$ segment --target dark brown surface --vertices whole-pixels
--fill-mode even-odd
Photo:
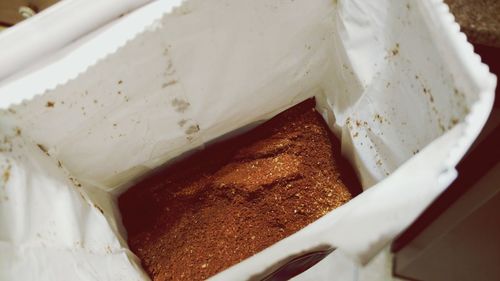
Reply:
[[[24,20],[24,19],[19,12],[19,7],[23,6],[32,8],[35,12],[39,12],[51,6],[60,1],[61,0],[0,0],[0,26],[8,27],[16,24]]]
[[[314,100],[309,100],[286,111],[250,132],[231,140],[219,143],[171,166],[131,188],[118,199],[124,224],[128,232],[128,241],[131,249],[142,261],[143,266],[154,280],[203,280],[285,238],[347,201],[361,189],[350,166],[340,157],[340,144],[331,134],[322,118],[314,109]]]
[[[460,26],[462,31],[467,35],[469,41],[476,44],[480,44],[500,48],[500,0],[445,0]]]

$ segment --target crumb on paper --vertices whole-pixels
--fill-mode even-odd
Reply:
[[[396,47],[392,49],[392,55],[396,56],[397,55],[399,54],[399,44],[396,44]]]
[[[102,214],[104,214],[104,212],[100,206],[99,206],[95,203],[93,204],[96,209]]]
[[[378,121],[381,125],[382,124],[384,120],[383,121],[383,117],[379,114],[377,112],[374,116],[374,121]]]
[[[167,88],[167,87],[175,84],[179,81],[175,80],[173,80],[163,83],[161,87],[163,88]]]
[[[2,176],[2,180],[3,178],[4,183],[7,183],[10,177],[10,172],[11,166],[9,165],[4,171]]]
[[[189,108],[190,104],[190,103],[185,100],[176,98],[172,100],[171,104],[175,109],[176,111],[181,112],[181,113],[185,111]]]
[[[186,130],[185,133],[189,135],[193,134],[199,131],[200,129],[199,125],[197,124],[189,126]]]
[[[188,120],[184,119],[183,119],[179,121],[178,124],[181,128],[182,127],[186,124]]]
[[[81,187],[82,186],[81,183],[78,182],[75,178],[70,176],[69,178],[72,183],[77,187]],[[83,199],[83,196],[82,197]]]
[[[42,144],[37,144],[38,148],[48,156],[50,156],[50,155],[47,148]]]

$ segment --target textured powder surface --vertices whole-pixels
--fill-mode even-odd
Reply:
[[[332,135],[322,118],[314,109],[314,100],[308,100],[279,115],[253,130],[230,140],[218,143],[154,174],[130,189],[118,199],[131,250],[141,259],[143,266],[153,280],[203,280],[260,251],[299,230],[335,208],[345,203],[361,190],[353,171],[340,154],[340,144]]]

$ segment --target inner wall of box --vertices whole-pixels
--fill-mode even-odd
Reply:
[[[48,149],[51,155],[60,160],[69,171],[82,182],[110,191],[179,155],[217,137],[251,123],[266,119],[314,94],[329,62],[325,59],[331,46],[330,40],[320,40],[328,33],[330,22],[318,22],[316,15],[324,9],[322,2],[305,10],[314,10],[305,18],[296,10],[286,6],[279,20],[265,8],[261,7],[266,18],[258,23],[253,19],[242,20],[238,25],[228,25],[227,21],[235,21],[233,11],[215,11],[218,7],[211,7],[201,14],[178,12],[163,18],[163,28],[144,33],[115,53],[91,68],[79,77],[22,105],[12,108],[24,117],[20,122],[28,136]],[[210,22],[214,31],[197,30],[208,23],[198,20],[199,16]],[[222,15],[216,23],[211,19],[214,13]],[[281,30],[284,23],[291,26],[285,31]],[[242,16],[246,14],[243,9],[237,9]],[[244,37],[241,30],[248,30]]]
[[[22,129],[23,136],[44,148],[50,156],[60,161],[72,176],[82,183],[91,203],[99,206],[118,239],[125,236],[119,222],[120,215],[114,203],[117,190],[170,160],[238,128],[267,119],[311,96],[315,96],[318,109],[335,134],[341,138],[343,152],[352,162],[365,189],[383,179],[430,142],[463,120],[477,96],[466,95],[456,84],[454,72],[440,54],[419,13],[407,7],[404,1],[385,1],[354,6],[334,1],[277,1],[259,0],[230,2],[194,0],[186,2],[180,9],[162,19],[157,29],[147,31],[73,80],[27,102],[11,108],[15,125]],[[382,18],[386,21],[371,21],[361,9],[371,9],[374,19]],[[355,26],[360,22],[366,23],[362,32]]]
[[[304,100],[297,100],[288,107],[275,110],[271,113],[267,119],[260,119],[249,124],[243,125],[243,126],[207,141],[198,146],[193,148],[167,160],[159,166],[126,182],[111,191],[114,196],[118,196],[124,192],[129,188],[154,173],[178,162],[186,158],[200,150],[202,150],[213,144],[233,138],[243,134],[251,130],[265,122],[276,115],[302,101]],[[331,110],[324,102],[323,93],[316,88],[310,91],[304,95],[304,99],[313,98],[316,100],[316,110],[321,113],[323,113],[323,118],[327,120],[326,118],[332,117]],[[332,118],[328,124],[332,129],[333,127]],[[335,136],[339,138],[339,135]]]
[[[216,2],[189,1],[174,12],[164,17],[154,30],[147,31],[73,80],[26,103],[12,108],[20,116],[19,125],[28,136],[47,149],[51,156],[61,161],[73,176],[97,193],[113,192],[173,158],[248,124],[268,119],[287,108],[311,96],[315,96],[321,113],[336,135],[342,139],[342,149],[356,169],[365,189],[384,178],[427,144],[463,119],[472,100],[455,87],[454,79],[428,34],[428,30],[417,13],[409,11],[403,3],[386,1],[389,32],[379,26],[371,26],[374,35],[386,40],[374,40],[368,49],[365,44],[356,45],[358,33],[351,32],[349,23],[357,19],[344,19],[345,6],[327,1],[275,3],[279,9],[274,9],[265,1],[240,1],[231,5]],[[401,14],[414,22],[413,28],[390,22],[401,20]],[[361,40],[374,39],[363,33]],[[247,12],[250,4],[254,12]]]

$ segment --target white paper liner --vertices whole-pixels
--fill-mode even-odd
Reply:
[[[61,260],[63,268],[42,264],[46,273],[39,280],[77,276],[81,279],[124,280],[147,278],[138,270],[137,261],[127,249],[114,199],[118,190],[152,169],[181,154],[240,127],[263,120],[310,96],[316,96],[319,109],[333,130],[342,140],[343,152],[355,165],[366,192],[295,234],[213,277],[219,280],[245,280],[294,254],[326,243],[358,261],[365,262],[408,225],[456,176],[455,166],[479,133],[491,110],[496,80],[465,40],[442,1],[258,1],[189,1],[111,54],[106,54],[123,43],[113,45],[107,36],[92,37],[89,44],[115,47],[78,53],[92,66],[72,80],[61,79],[51,91],[33,76],[0,87],[0,94],[26,89],[25,97],[34,97],[18,105],[12,105],[2,115],[2,131],[13,151],[2,154],[9,176],[0,192],[7,199],[0,202],[0,236],[4,250],[0,252],[0,278],[9,278],[38,273],[23,268],[37,268],[47,256],[54,262]],[[79,74],[85,62],[72,69],[71,60],[56,61],[53,71],[67,68]],[[36,236],[43,230],[54,234],[57,239]],[[127,32],[118,23],[110,32]],[[46,248],[29,246],[37,243],[46,243]],[[152,12],[146,8],[135,12],[146,14]],[[67,249],[67,255],[56,249]],[[102,256],[106,262],[93,257]]]

